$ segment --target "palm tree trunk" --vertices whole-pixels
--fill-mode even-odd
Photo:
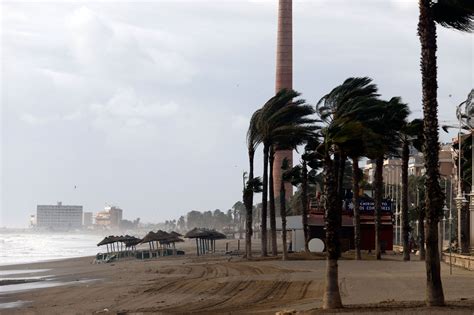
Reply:
[[[375,249],[376,259],[379,260],[381,259],[381,252],[382,252],[380,235],[381,229],[381,214],[382,200],[383,178],[383,160],[384,162],[383,156],[376,159],[375,180]]]
[[[360,211],[359,204],[360,196],[359,198],[360,192],[359,182],[360,180],[360,176],[359,162],[357,157],[352,158],[353,162],[353,192],[353,212],[354,232],[355,260],[361,260],[360,237],[361,230],[360,229]]]
[[[420,261],[425,261],[426,256],[425,243],[425,224],[424,226],[425,220],[425,210],[424,206],[421,206],[420,210],[419,219],[419,226],[418,230],[419,236],[419,253]]]
[[[262,200],[261,223],[261,256],[268,256],[267,245],[267,210],[268,188],[268,171],[269,149],[269,145],[264,144],[264,148],[263,159],[264,163],[263,167],[262,192]]]
[[[253,213],[252,215],[253,205],[253,190],[244,188],[243,199],[246,210],[246,236],[245,240],[246,244],[245,246],[246,258],[250,259],[252,255],[251,245],[252,233],[253,235],[252,225]],[[249,176],[248,181],[252,180],[254,175],[254,150],[250,148],[249,153]]]
[[[410,259],[409,233],[410,225],[409,227],[408,208],[408,173],[409,151],[409,143],[404,140],[402,150],[402,191],[401,202],[402,228],[403,250],[403,261],[409,261]]]
[[[285,183],[282,176],[280,186],[280,213],[282,224],[282,241],[283,251],[282,260],[287,260],[288,258],[287,243],[286,218],[286,200]]]
[[[443,201],[444,197],[439,183],[439,167],[438,163],[439,145],[438,139],[437,90],[437,66],[436,53],[437,49],[436,32],[436,27],[431,6],[433,0],[419,0],[420,16],[419,15],[418,33],[421,45],[422,98],[424,119],[424,126],[423,131],[425,143],[423,147],[423,152],[425,161],[426,177],[425,185],[426,189],[425,199],[427,223],[428,225],[426,239],[427,248],[425,261],[427,278],[426,297],[427,306],[444,305],[444,296],[440,273],[440,260],[438,246],[438,226],[439,218],[442,213]]]
[[[305,244],[305,252],[309,252],[309,246],[310,234],[308,220],[309,213],[308,190],[308,175],[306,161],[303,161],[302,170],[302,192],[301,196],[302,200],[302,220]]]
[[[339,225],[339,218],[341,214],[341,208],[337,206],[337,202],[338,194],[336,186],[336,182],[334,162],[331,159],[328,153],[326,152],[324,162],[324,172],[325,208],[326,248],[327,253],[326,260],[327,267],[326,272],[326,280],[323,298],[323,309],[333,309],[342,307],[342,302],[339,289],[338,280],[338,266],[337,262],[340,254]]]
[[[344,185],[343,184],[345,171],[346,155],[340,149],[340,153],[335,155],[337,156],[335,157],[339,157],[339,162],[336,167],[338,168],[337,175],[337,187],[338,197],[336,201],[337,202],[337,206],[342,210],[344,197],[345,197]],[[338,225],[341,226],[342,224],[342,216],[343,215],[339,216],[339,220]]]
[[[274,182],[273,170],[274,158],[274,149],[272,145],[270,149],[269,160],[270,164],[269,168],[270,172],[269,177],[269,199],[270,205],[269,210],[270,225],[271,233],[272,255],[277,257],[277,247],[276,224],[276,214],[275,205]]]

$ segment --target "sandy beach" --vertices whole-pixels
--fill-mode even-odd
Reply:
[[[39,263],[0,267],[2,275],[11,270],[37,270],[29,274],[21,274],[21,276],[50,276],[47,281],[33,282],[28,284],[52,282],[63,285],[12,292],[3,289],[11,286],[2,286],[1,303],[18,303],[13,307],[0,310],[0,314],[139,314],[143,313],[182,314],[190,313],[211,314],[273,314],[284,310],[310,314],[324,312],[319,310],[324,284],[325,262],[321,256],[304,257],[300,255],[287,262],[275,259],[247,261],[237,256],[223,255],[226,240],[217,243],[218,253],[200,258],[194,254],[192,241],[183,245],[187,252],[186,256],[168,257],[146,261],[126,260],[108,264],[92,264],[93,258],[89,257]],[[474,273],[455,267],[450,277],[448,265],[442,265],[443,281],[448,307],[428,309],[423,306],[425,278],[423,262],[415,261],[403,263],[398,255],[386,255],[383,261],[367,260],[363,261],[341,260],[339,277],[343,302],[346,308],[337,312],[374,313],[388,311],[395,313],[425,314],[472,314],[474,310]],[[231,241],[230,248],[236,247],[235,241]]]

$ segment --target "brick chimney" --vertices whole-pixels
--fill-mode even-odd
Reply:
[[[276,62],[276,92],[277,92],[284,88],[289,89],[293,89],[293,64],[292,19],[292,0],[279,0],[278,19],[277,51]],[[281,150],[275,152],[275,156],[273,168],[274,180],[274,187],[275,197],[279,196],[281,180],[281,168],[282,162],[286,157],[289,161],[290,168],[293,166],[293,152],[290,150]],[[285,184],[287,198],[293,194],[293,187],[290,183]]]

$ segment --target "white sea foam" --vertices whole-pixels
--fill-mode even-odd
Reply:
[[[18,275],[31,274],[49,271],[50,269],[14,269],[10,270],[0,270],[0,276],[14,276]]]
[[[29,303],[31,302],[29,301],[22,301],[20,300],[12,302],[8,302],[2,303],[0,299],[0,309],[4,309],[17,308],[25,305]]]
[[[3,242],[0,242],[0,265],[8,265],[26,263],[69,258],[95,255],[100,250],[96,245],[103,237],[97,235],[85,234],[65,234],[67,233],[43,234],[15,233],[0,233],[0,238]]]

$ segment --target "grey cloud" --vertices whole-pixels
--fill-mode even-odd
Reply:
[[[26,225],[28,213],[34,213],[35,204],[58,201],[83,204],[87,211],[97,211],[107,202],[120,205],[128,218],[140,217],[146,221],[157,221],[175,217],[192,209],[225,209],[241,198],[241,171],[247,168],[245,141],[246,124],[252,112],[274,93],[276,25],[276,1],[266,1],[121,1],[2,2],[2,140],[1,225]],[[346,77],[366,75],[373,77],[385,99],[399,94],[413,109],[413,116],[421,116],[421,88],[419,68],[419,43],[416,33],[417,5],[395,0],[340,1],[294,1],[294,85],[311,104]],[[472,87],[472,36],[439,29],[439,99],[441,120],[454,120],[454,105],[462,101]],[[257,156],[257,174],[262,170]],[[451,135],[442,134],[444,141]],[[73,191],[74,184],[82,188]]]

